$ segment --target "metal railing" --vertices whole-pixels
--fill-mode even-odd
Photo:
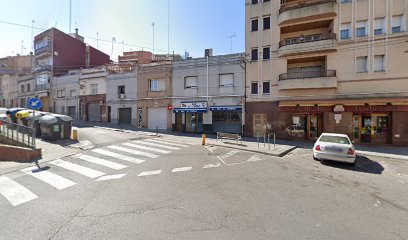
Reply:
[[[286,11],[295,9],[307,7],[322,4],[331,2],[335,2],[338,0],[298,0],[300,1],[296,1],[286,2],[282,4],[279,10],[279,14],[280,14]]]
[[[301,72],[297,72],[280,74],[279,77],[279,81],[293,79],[316,78],[321,77],[336,77],[336,70],[325,70],[315,71],[307,70],[303,71],[303,69]]]
[[[41,84],[37,85],[35,89],[37,90],[35,91],[41,91],[50,90],[50,84],[48,83],[46,84]]]
[[[334,33],[326,33],[322,34],[304,35],[302,35],[294,38],[290,38],[280,41],[279,43],[279,47],[280,47],[297,44],[309,42],[313,42],[326,40],[335,39],[337,38],[337,35]]]
[[[275,151],[276,147],[276,134],[274,133],[270,133],[268,134],[263,134],[263,141],[264,149],[266,146],[266,138],[267,140],[268,146],[268,150],[270,150],[270,136],[273,135],[273,148]],[[258,132],[257,134],[257,145],[259,149],[260,147],[260,136]]]
[[[33,138],[34,133],[33,128],[21,125],[6,121],[0,121],[0,136],[7,139],[8,140],[15,142],[21,143],[21,144],[31,148],[35,148],[35,137]]]

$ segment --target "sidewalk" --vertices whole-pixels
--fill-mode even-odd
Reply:
[[[70,147],[68,146],[76,144],[76,142],[69,140],[62,140],[54,142],[47,142],[41,139],[36,138],[36,147],[42,149],[42,155],[41,159],[38,159],[38,164],[44,163],[49,161],[54,160],[79,153],[81,150],[77,148]],[[0,161],[0,175],[27,167],[32,166],[36,161],[28,163],[12,162],[8,162]]]

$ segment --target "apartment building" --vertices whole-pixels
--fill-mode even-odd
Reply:
[[[246,134],[253,136],[267,132],[275,132],[279,138],[290,139],[314,140],[323,132],[346,133],[357,143],[408,145],[408,69],[406,65],[408,58],[408,36],[407,29],[408,1],[402,0],[246,0],[246,130]]]
[[[79,115],[79,103],[80,81],[80,70],[70,70],[66,75],[62,75],[55,77],[53,77],[52,82],[53,82],[52,99],[54,105],[53,108],[56,113],[70,116],[73,119],[78,119]]]
[[[137,67],[131,65],[115,64],[107,66],[109,74],[106,81],[107,91],[106,96],[108,121],[118,125],[124,126],[137,126],[137,106],[136,102],[137,98]]]
[[[78,34],[78,28],[75,33],[67,34],[55,28],[51,28],[35,36],[34,41],[35,60],[34,65],[34,72],[36,79],[36,95],[43,101],[43,111],[54,111],[51,101],[52,82],[51,81],[54,76],[57,76],[67,74],[69,70],[98,66],[106,64],[110,62],[108,55],[84,43],[84,38]]]
[[[18,107],[27,108],[27,102],[30,98],[35,97],[33,89],[35,86],[35,79],[33,74],[26,74],[18,77],[17,82],[18,96]]]
[[[106,80],[108,73],[105,66],[101,66],[103,67],[98,67],[80,70],[79,83],[80,88],[79,91],[80,115],[80,119],[85,121],[94,122],[107,122],[106,92]]]
[[[163,130],[171,130],[172,128],[171,120],[172,90],[172,74],[173,66],[171,62],[161,62],[159,63],[142,64],[137,66],[137,111],[138,127],[156,130],[156,129]]]
[[[241,54],[231,54],[227,55],[211,56],[177,61],[173,63],[173,110],[172,119],[173,131],[181,132],[206,133],[226,132],[242,134],[243,124],[243,116],[245,76],[244,67]],[[208,74],[208,86],[207,83],[207,72]]]

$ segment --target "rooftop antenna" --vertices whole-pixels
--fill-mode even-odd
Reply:
[[[123,40],[122,42],[122,53],[126,52],[125,51],[125,44]]]
[[[226,38],[230,39],[230,45],[231,55],[233,53],[233,49],[232,48],[233,44],[233,40],[236,36],[236,34],[235,33],[231,35]]]
[[[114,45],[116,41],[116,38],[114,37],[112,37],[112,44],[111,55],[112,61],[113,59],[113,55]]]
[[[154,42],[155,38],[154,40],[155,36],[155,22],[152,23],[153,33],[153,50],[152,48],[153,52],[153,56],[154,56],[155,46],[154,47]]]
[[[31,26],[31,52],[35,53],[34,52],[34,26],[35,20],[32,20],[31,23],[32,23]]]
[[[69,0],[69,33],[71,33],[72,25],[72,0]]]
[[[26,47],[24,47],[24,40],[22,40],[21,43],[21,55],[24,55],[25,53]]]
[[[97,40],[96,38],[97,42],[97,48],[99,51],[99,32],[97,32]]]
[[[167,54],[169,57],[170,53],[170,0],[168,0],[168,50]]]

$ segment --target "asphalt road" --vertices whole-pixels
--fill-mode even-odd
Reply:
[[[114,169],[70,156],[61,160],[83,166],[103,174],[98,176],[97,172],[77,172],[68,170],[59,162],[45,166],[44,170],[73,181],[75,185],[59,190],[39,179],[18,171],[5,176],[35,193],[36,198],[14,206],[0,195],[0,239],[292,239],[408,239],[407,221],[408,211],[408,162],[394,160],[359,157],[356,167],[335,163],[322,164],[311,159],[311,150],[299,149],[282,158],[268,156],[218,147],[214,148],[203,147],[197,142],[181,137],[155,139],[142,142],[128,142],[132,137],[121,135],[116,140],[110,135],[100,133],[101,136],[108,136],[109,142],[99,142],[98,149],[133,157],[133,153],[122,151],[131,149],[158,155],[154,157],[141,156],[137,159],[146,161],[139,163],[121,160],[91,151],[86,151],[81,156],[92,156],[120,164],[126,168]],[[103,181],[97,181],[102,175],[119,178]],[[149,150],[132,147],[126,143],[153,148]]]

